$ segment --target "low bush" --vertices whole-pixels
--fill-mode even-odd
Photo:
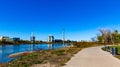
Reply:
[[[105,45],[104,43],[91,42],[75,42],[77,43],[73,43],[73,45],[74,47],[83,48],[96,46]]]

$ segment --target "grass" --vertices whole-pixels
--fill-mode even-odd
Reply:
[[[52,50],[39,51],[32,53],[31,54],[22,56],[18,58],[17,59],[10,62],[6,64],[3,64],[3,67],[29,67],[33,65],[34,64],[45,64],[49,62],[51,64],[57,65],[58,66],[65,65],[65,64],[69,59],[70,61],[70,59],[73,55],[74,54],[81,50],[81,48],[77,48],[71,47],[73,48],[64,48],[60,49]]]
[[[42,51],[42,50],[34,52],[34,53],[29,54],[25,54],[25,55],[18,58],[8,63],[2,65],[1,67],[30,67],[36,64],[42,64],[40,65],[50,63],[50,65],[56,65],[54,66],[59,67],[65,65],[65,63],[71,59],[72,56],[73,58],[74,54],[75,54],[81,50],[85,48],[93,46],[98,46],[102,44],[98,44],[91,42],[79,42],[77,43],[73,43],[73,47],[69,47],[68,49],[68,47],[64,48],[62,48],[54,50],[46,50]]]
[[[106,51],[104,46],[102,49],[102,50]]]
[[[117,48],[117,50],[118,52],[116,53],[120,54],[120,46],[110,46],[110,49],[114,48],[113,47]]]

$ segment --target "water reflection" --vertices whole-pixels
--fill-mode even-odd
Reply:
[[[48,44],[48,47],[50,50],[55,48],[52,47],[55,45],[51,44]]]

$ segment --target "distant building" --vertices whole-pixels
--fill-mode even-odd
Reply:
[[[35,43],[35,39],[34,32],[32,32],[31,35],[30,39],[31,43]]]
[[[5,42],[10,40],[10,38],[6,36],[1,36],[0,39],[1,42]]]
[[[20,38],[15,37],[11,39],[13,39],[13,41],[17,42],[15,41],[20,41]]]
[[[33,43],[35,42],[35,36],[31,36],[30,39],[32,44]]]
[[[55,39],[55,41],[53,42],[58,43],[63,43],[63,40],[59,39]]]
[[[48,36],[48,42],[54,42],[54,36]]]
[[[5,36],[1,36],[0,38],[0,42],[7,42],[16,41],[20,41],[20,38],[12,38]]]
[[[70,43],[71,41],[72,40],[67,40],[66,43]]]

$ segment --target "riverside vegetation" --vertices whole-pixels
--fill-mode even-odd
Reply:
[[[69,47],[62,48],[53,50],[46,50],[42,51],[44,50],[39,50],[33,53],[29,54],[26,53],[22,56],[21,56],[14,60],[4,64],[1,64],[1,67],[34,67],[39,64],[39,66],[41,66],[47,65],[53,67],[60,67],[64,65],[65,65],[65,63],[69,60],[71,60],[69,59],[75,55],[73,54],[75,54],[84,48],[90,47],[93,46],[97,46],[102,45],[104,44],[100,44],[93,42],[76,42],[78,43],[73,43],[73,46]],[[44,66],[46,67],[48,66]]]

